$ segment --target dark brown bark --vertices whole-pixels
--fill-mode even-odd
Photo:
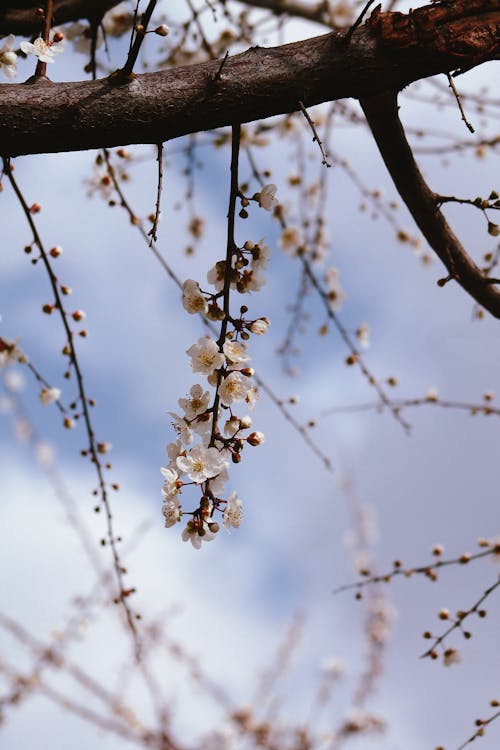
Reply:
[[[6,35],[10,33],[27,36],[38,33],[40,29],[40,19],[36,14],[36,10],[40,3],[33,2],[21,4],[27,7],[17,8],[9,7],[10,3],[8,1],[1,4],[7,6],[0,9],[0,35]],[[53,25],[57,25],[82,19],[89,19],[102,16],[107,10],[118,4],[118,0],[55,0],[54,4]]]
[[[360,101],[383,159],[398,191],[426,240],[447,268],[450,277],[462,286],[474,299],[494,316],[500,319],[500,292],[485,277],[478,266],[472,260],[461,243],[452,230],[439,208],[439,197],[427,185],[414,159],[398,114],[397,97],[395,93],[387,92]]]
[[[157,73],[138,75],[125,82],[116,77],[94,82],[10,84],[0,86],[0,150],[3,156],[88,149],[140,143],[157,143],[190,133],[297,111],[300,100],[307,106],[347,97],[361,98],[387,90],[398,91],[413,81],[462,66],[471,67],[497,53],[494,44],[500,25],[500,0],[469,0],[470,14],[447,15],[439,25],[439,35],[404,45],[380,29],[380,18],[359,28],[346,46],[344,33],[332,33],[275,48],[253,48],[226,61],[220,77],[214,81],[221,62],[214,61]],[[385,17],[407,18],[402,14],[380,14]],[[429,14],[440,9],[429,5]],[[451,40],[447,46],[442,43],[443,37]]]

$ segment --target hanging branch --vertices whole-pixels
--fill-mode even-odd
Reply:
[[[108,495],[108,486],[104,476],[103,468],[100,458],[102,451],[96,438],[89,410],[90,401],[87,396],[82,372],[74,343],[74,334],[70,327],[62,299],[57,278],[53,271],[46,251],[32,216],[30,209],[18,184],[14,177],[12,168],[8,160],[4,160],[3,170],[20,204],[33,235],[33,240],[40,253],[40,257],[47,272],[54,297],[54,305],[47,305],[47,311],[54,309],[58,311],[66,336],[66,350],[69,362],[75,373],[80,403],[88,440],[88,448],[85,452],[89,457],[96,470],[99,496],[105,511],[107,534],[107,542],[111,550],[118,592],[116,598],[116,603],[121,603],[134,644],[136,659],[140,661],[141,651],[141,644],[135,621],[135,617],[128,603],[128,596],[135,590],[125,586],[124,576],[126,571],[119,556],[110,501]],[[64,425],[70,428],[72,420],[66,420]],[[78,321],[81,317],[73,313],[73,318]]]

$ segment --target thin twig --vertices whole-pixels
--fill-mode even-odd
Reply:
[[[160,209],[161,197],[163,182],[163,143],[158,143],[157,147],[158,178],[157,179],[157,193],[155,211],[153,225],[148,234],[151,238],[150,244],[157,241],[157,229],[160,217]]]
[[[133,69],[146,34],[149,23],[157,3],[157,0],[150,0],[146,9],[141,18],[140,25],[140,31],[136,29],[135,37],[130,49],[125,65],[118,73],[123,78],[128,78],[132,75]]]
[[[365,5],[358,17],[354,23],[349,29],[343,40],[343,44],[347,46],[349,45],[352,37],[355,31],[361,23],[367,11],[374,1],[375,0],[368,0]]]
[[[24,213],[33,235],[33,239],[40,252],[40,256],[47,272],[55,301],[54,307],[59,313],[67,339],[67,344],[70,354],[69,361],[75,373],[83,419],[86,429],[89,444],[88,452],[97,474],[100,497],[105,511],[107,530],[107,540],[111,549],[115,574],[118,590],[116,601],[122,605],[134,644],[136,659],[140,662],[141,645],[135,622],[134,616],[128,604],[127,597],[130,590],[125,587],[124,576],[125,570],[119,556],[113,524],[113,519],[107,485],[100,460],[98,446],[89,411],[89,403],[84,385],[83,377],[73,339],[74,335],[69,325],[60,293],[57,279],[51,267],[48,256],[31,214],[30,209],[18,184],[13,175],[10,162],[4,159],[4,172],[11,185]]]
[[[301,110],[313,133],[313,142],[317,142],[319,148],[321,153],[322,159],[322,164],[327,167],[332,167],[331,163],[329,163],[327,154],[324,148],[321,140],[317,132],[315,125],[310,116],[306,108],[300,99],[298,103]]]
[[[474,128],[470,122],[467,119],[462,105],[460,96],[457,90],[452,77],[449,73],[446,73],[449,85],[452,90],[454,95],[461,114],[461,118],[464,122],[470,132],[473,133],[475,132]]]

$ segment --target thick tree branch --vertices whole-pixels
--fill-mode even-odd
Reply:
[[[360,101],[383,159],[397,189],[423,235],[447,268],[451,278],[461,285],[474,299],[494,316],[500,319],[500,292],[485,277],[481,270],[472,260],[446,221],[438,206],[440,196],[436,195],[427,185],[414,159],[398,115],[397,96],[396,92],[388,92],[365,98]]]
[[[463,12],[463,2],[457,3],[443,18],[440,6],[427,6],[426,22],[441,13],[435,36],[429,35],[422,42],[391,36],[386,17],[395,17],[399,23],[408,17],[398,13],[378,14],[356,31],[347,45],[345,33],[333,33],[274,48],[254,48],[226,60],[221,76],[217,76],[221,62],[213,61],[135,77],[125,83],[115,76],[101,81],[69,83],[8,84],[0,86],[0,151],[3,156],[76,150],[141,143],[155,144],[190,133],[269,117],[299,110],[301,100],[305,106],[347,97],[361,98],[387,90],[398,91],[413,81],[460,67],[471,67],[497,54],[495,43],[500,29],[500,0],[468,0],[469,12]],[[461,12],[454,11],[460,4]]]
[[[118,4],[118,0],[54,0],[53,25],[58,25],[83,19],[91,19],[95,17],[102,17],[109,9]],[[29,36],[38,32],[40,28],[40,18],[36,14],[37,7],[41,4],[33,0],[31,7],[9,8],[8,0],[0,5],[8,7],[0,9],[0,35],[6,35],[11,33],[25,36]],[[22,5],[30,5],[30,3],[18,3]]]

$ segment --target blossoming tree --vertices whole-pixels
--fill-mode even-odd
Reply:
[[[71,618],[57,645],[41,645],[15,620],[0,613],[0,627],[32,651],[33,667],[28,678],[14,667],[4,667],[6,711],[36,690],[98,727],[141,746],[165,749],[192,747],[195,739],[176,740],[165,696],[158,686],[151,654],[160,644],[188,665],[190,657],[134,604],[137,585],[124,563],[111,495],[120,485],[108,477],[111,443],[98,437],[96,412],[80,350],[88,311],[69,305],[72,290],[57,270],[63,247],[44,240],[44,191],[35,200],[22,172],[25,156],[91,152],[92,165],[82,179],[88,197],[101,199],[108,208],[120,207],[176,290],[179,313],[199,322],[201,329],[188,348],[168,355],[172,370],[190,368],[192,379],[166,406],[169,416],[158,522],[206,555],[205,543],[241,527],[249,492],[238,484],[239,464],[253,461],[253,448],[270,443],[259,428],[258,395],[264,393],[302,447],[328,473],[338,461],[314,430],[317,420],[296,417],[297,396],[285,397],[271,386],[264,367],[253,367],[276,319],[258,302],[272,268],[274,246],[293,261],[300,277],[297,292],[284,295],[289,321],[278,351],[286,375],[294,374],[313,313],[320,318],[317,342],[335,330],[347,371],[357,372],[375,401],[333,406],[322,397],[323,415],[380,411],[389,415],[401,433],[410,432],[407,414],[412,407],[434,407],[481,416],[499,416],[490,389],[474,400],[445,399],[431,386],[419,397],[394,398],[398,377],[380,375],[367,360],[371,326],[361,320],[343,322],[346,297],[337,264],[333,265],[327,192],[341,172],[361,195],[360,212],[384,218],[398,244],[410,247],[427,267],[435,254],[444,269],[432,285],[443,297],[450,288],[460,289],[460,304],[471,304],[475,323],[500,317],[497,266],[500,259],[499,244],[484,246],[481,257],[454,233],[443,208],[474,210],[480,218],[481,245],[494,242],[500,231],[494,217],[500,206],[499,194],[490,185],[478,195],[433,191],[417,164],[409,139],[441,139],[445,144],[424,146],[434,158],[493,153],[499,141],[493,129],[500,103],[486,91],[458,91],[458,82],[485,69],[485,81],[499,53],[500,0],[442,0],[410,9],[406,2],[300,2],[296,0],[251,0],[169,4],[154,0],[118,4],[112,0],[48,0],[36,7],[30,0],[9,0],[0,11],[0,73],[8,80],[0,86],[0,133],[3,199],[12,197],[32,236],[22,247],[34,266],[43,268],[51,296],[39,300],[38,310],[58,320],[63,339],[64,379],[73,384],[75,395],[67,401],[64,384],[55,385],[25,344],[26,330],[0,331],[3,410],[32,445],[93,565],[93,543],[57,478],[55,461],[23,410],[16,372],[30,370],[41,405],[60,411],[63,428],[86,434],[81,452],[95,473],[94,510],[105,517],[101,545],[110,551],[111,563],[97,562],[98,593],[78,605],[82,620],[101,597],[114,602],[133,653],[132,662],[156,705],[156,724],[150,726],[66,657],[75,622]],[[249,709],[230,705],[194,665],[191,670],[201,687],[215,696],[231,729],[212,731],[195,740],[204,747],[337,748],[359,734],[378,736],[386,721],[366,707],[381,674],[391,613],[379,585],[402,575],[438,580],[440,568],[496,559],[500,548],[494,533],[481,536],[478,552],[445,556],[441,545],[433,545],[430,562],[409,566],[397,560],[381,575],[375,571],[366,515],[347,480],[342,487],[353,511],[353,552],[360,581],[345,586],[366,602],[367,665],[352,699],[351,711],[326,732],[316,724],[316,713],[327,704],[343,670],[336,661],[323,672],[309,722],[283,726],[271,711],[257,719],[258,699]],[[387,198],[337,151],[333,137],[341,127],[369,129],[396,190],[416,226],[406,230],[395,198]],[[462,659],[453,636],[471,637],[468,621],[486,616],[485,602],[497,591],[498,579],[471,603],[452,614],[446,606],[437,608],[443,631],[424,630],[427,657],[452,667]],[[224,223],[224,246],[206,266],[199,249],[212,240],[194,200],[205,145],[228,156],[228,180],[213,179],[208,191],[225,196],[227,211],[220,214],[212,245],[221,247],[220,228]],[[429,79],[428,88],[415,96],[435,108],[450,107],[469,140],[429,124],[403,126],[399,114],[404,90],[411,105],[413,85]],[[275,527],[277,537],[290,521],[301,529],[315,513],[310,495],[315,473],[302,458],[285,472],[299,487],[297,507],[280,506]],[[59,693],[39,676],[52,666],[65,670],[106,705],[102,715]],[[132,174],[156,158],[149,212],[136,211],[126,193]],[[172,254],[161,252],[164,239],[184,247],[183,262],[193,263],[186,275],[178,274]],[[481,735],[500,714],[494,698],[489,716],[479,719],[462,748]],[[186,161],[178,185],[169,184],[177,138]],[[160,221],[176,201],[189,213],[182,238],[179,220]],[[284,438],[273,436],[280,453],[273,466],[286,464]],[[72,80],[75,62],[84,56],[85,80]],[[289,164],[279,166],[285,148],[293,149]],[[480,121],[481,134],[475,134],[471,107]],[[296,634],[292,628],[287,650],[296,648]],[[326,530],[333,522],[321,511]]]

